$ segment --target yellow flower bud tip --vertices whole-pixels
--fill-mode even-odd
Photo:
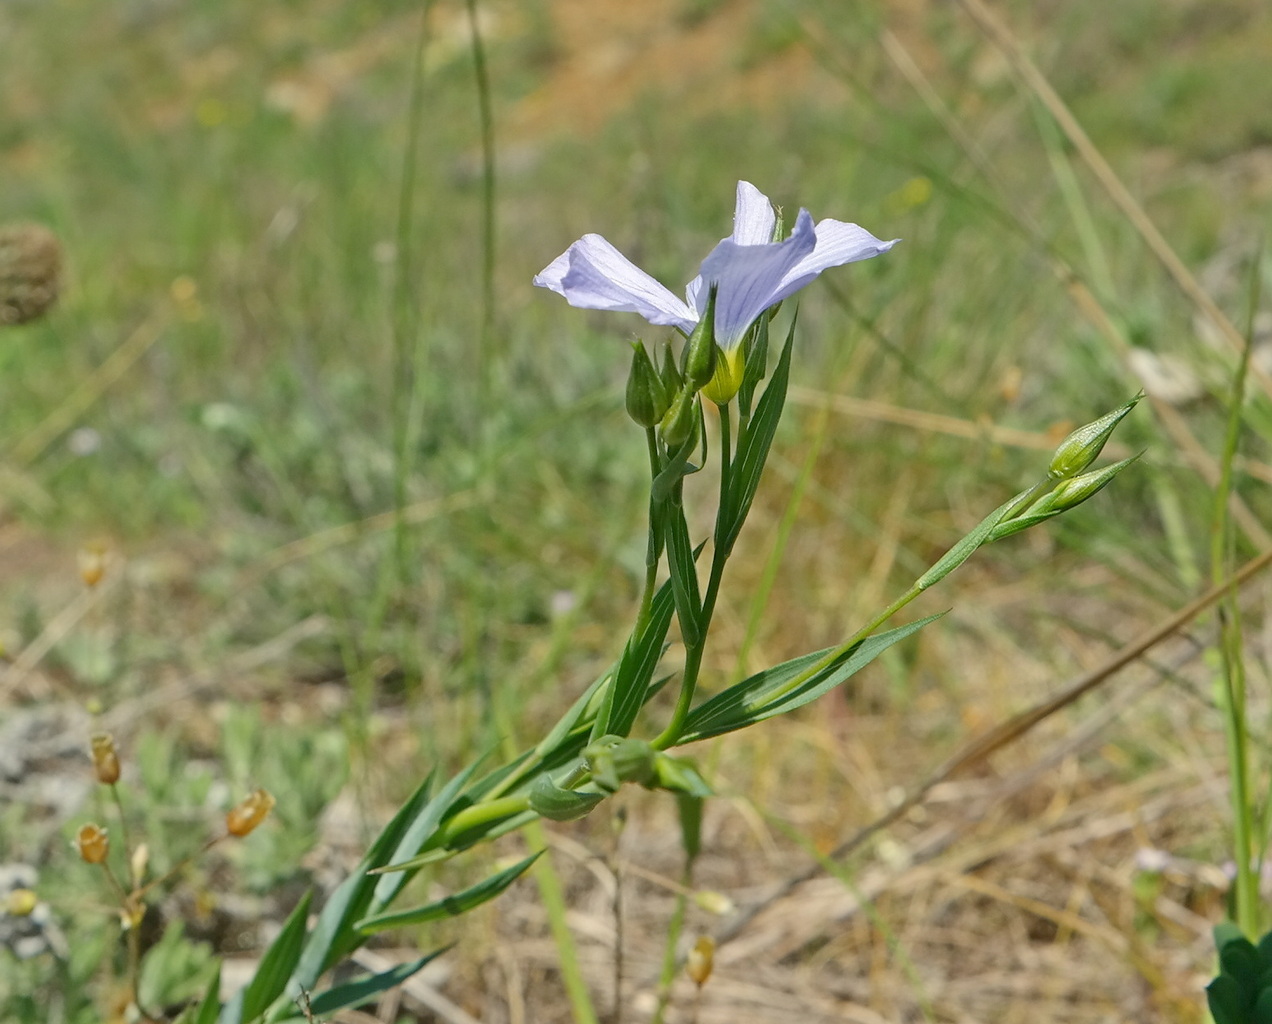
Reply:
[[[109,852],[109,838],[106,830],[95,824],[90,823],[82,826],[78,831],[74,844],[82,860],[87,863],[94,864],[99,864],[105,861]]]
[[[1048,476],[1054,480],[1064,480],[1074,477],[1088,467],[1100,454],[1113,431],[1124,417],[1133,409],[1143,396],[1142,392],[1122,406],[1100,418],[1073,431],[1056,449],[1048,469]]]
[[[121,772],[120,763],[113,738],[110,734],[102,732],[91,735],[91,750],[96,776],[99,782],[111,786],[119,780]]]
[[[719,406],[727,405],[737,394],[743,382],[745,367],[745,360],[742,347],[740,346],[726,352],[722,350],[718,351],[715,369],[712,379],[701,391],[704,396]]]
[[[226,815],[226,827],[229,834],[238,837],[244,837],[254,830],[267,816],[275,803],[274,797],[264,789],[258,789],[244,799]]]
[[[688,955],[686,966],[686,972],[698,987],[702,987],[710,977],[713,969],[713,963],[715,943],[709,936],[701,936],[697,940]]]
[[[26,917],[33,913],[38,903],[38,897],[32,890],[24,888],[18,888],[7,893],[5,901],[4,913],[10,916],[19,917]]]
[[[708,890],[699,890],[694,893],[693,898],[696,905],[707,913],[722,917],[733,913],[736,908],[734,901],[724,894],[716,891]]]

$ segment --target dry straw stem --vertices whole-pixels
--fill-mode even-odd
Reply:
[[[106,360],[83,381],[47,416],[15,444],[10,453],[10,460],[24,468],[36,459],[116,382],[120,379],[157,340],[168,322],[166,311],[155,311],[125,339]]]
[[[967,744],[894,807],[838,846],[828,857],[839,861],[872,837],[895,823],[924,801],[934,788],[966,768],[973,766],[1027,733],[1040,723],[1093,690],[1177,631],[1234,589],[1242,586],[1272,563],[1272,547],[1248,562],[1229,579],[1207,591],[1121,649],[1099,666],[1074,680],[1058,694],[1008,718]],[[822,869],[820,861],[786,880],[777,891],[745,907],[716,933],[715,940],[721,946],[738,937],[759,913],[820,873]]]
[[[957,0],[978,27],[1002,52],[1021,79],[1050,113],[1111,199],[1137,231],[1180,288],[1216,327],[1236,354],[1240,355],[1247,345],[1241,333],[1209,296],[1121,181],[1043,74],[1032,61],[1015,35],[981,0]],[[1252,364],[1250,370],[1267,394],[1272,395],[1272,378]]]

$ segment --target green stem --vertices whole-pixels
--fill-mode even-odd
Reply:
[[[633,637],[640,637],[649,623],[652,610],[652,602],[656,587],[657,572],[661,556],[662,545],[661,530],[658,513],[651,493],[649,508],[649,534],[647,552],[645,581],[635,627],[632,632]],[[645,429],[651,472],[651,481],[657,477],[661,469],[661,462],[655,428],[651,427]]]
[[[720,545],[722,526],[730,494],[731,470],[730,454],[731,438],[731,423],[728,407],[720,407],[721,438],[720,443],[721,459],[720,502],[717,518],[716,540],[708,584],[703,598],[699,641],[688,647],[680,691],[671,720],[665,729],[651,744],[656,750],[665,750],[674,745],[682,734],[691,708],[711,623],[728,554]]]

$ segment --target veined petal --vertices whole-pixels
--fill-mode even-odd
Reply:
[[[763,311],[785,296],[778,291],[797,266],[814,252],[817,241],[812,217],[801,209],[790,237],[779,243],[741,245],[731,239],[723,240],[704,260],[699,274],[703,281],[718,283],[715,331],[717,343],[726,353],[738,345],[747,330]],[[698,295],[705,305],[706,288],[699,288]]]
[[[749,182],[738,181],[733,232],[731,237],[734,242],[740,245],[758,245],[772,243],[776,218],[772,205],[768,198]]]
[[[816,244],[812,252],[795,265],[779,287],[774,301],[785,298],[804,287],[828,268],[875,257],[891,249],[899,240],[881,241],[859,225],[827,219],[818,222],[815,229]]]
[[[601,235],[588,234],[578,240],[533,279],[534,285],[554,290],[575,307],[637,313],[653,324],[675,326],[688,333],[698,321],[698,315],[664,286],[632,263]]]

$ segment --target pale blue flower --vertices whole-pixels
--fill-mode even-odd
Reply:
[[[687,285],[685,302],[632,263],[599,234],[584,235],[534,278],[533,284],[558,292],[574,307],[638,313],[652,324],[673,326],[688,335],[697,324],[707,304],[709,285],[718,285],[714,340],[726,354],[731,353],[763,312],[805,286],[830,267],[871,258],[889,250],[898,240],[882,241],[858,225],[827,219],[814,224],[808,211],[800,209],[791,236],[779,242],[773,241],[776,218],[771,202],[751,183],[738,181],[733,235],[721,241],[701,263],[698,276]]]

